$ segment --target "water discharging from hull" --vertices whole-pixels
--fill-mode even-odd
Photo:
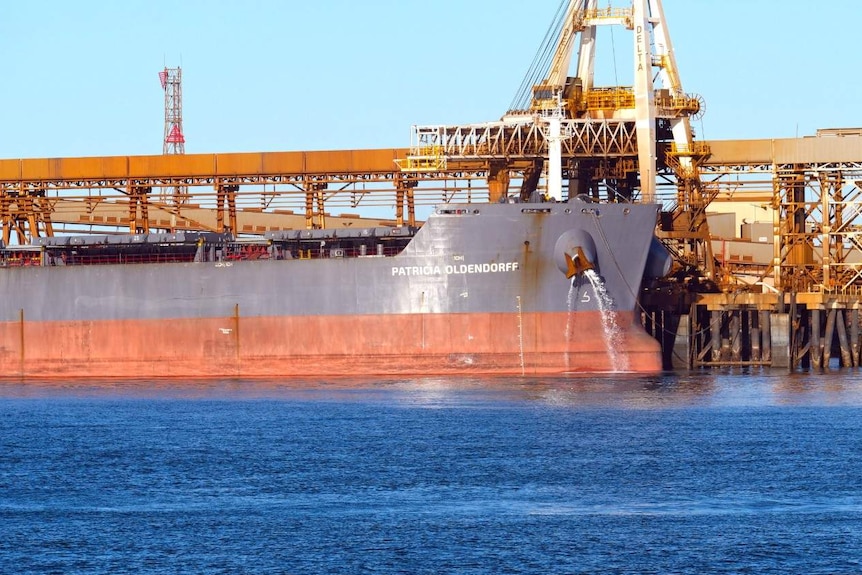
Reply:
[[[618,353],[622,346],[623,333],[616,320],[613,300],[606,290],[603,282],[595,270],[585,270],[584,274],[592,286],[596,296],[602,319],[603,334],[607,351],[614,371],[625,371],[629,368],[626,355]]]
[[[567,297],[567,307],[568,311],[565,332],[565,338],[566,346],[564,354],[565,358],[565,364],[567,371],[570,367],[569,344],[571,342],[572,330],[572,322],[575,302],[576,284],[577,276],[573,276],[571,282]]]

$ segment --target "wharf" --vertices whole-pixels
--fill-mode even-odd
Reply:
[[[675,294],[647,293],[642,302],[641,321],[646,330],[662,343],[665,367],[669,369],[685,369],[752,366],[795,369],[828,369],[838,367],[859,367],[862,363],[860,339],[860,309],[862,305],[862,289],[854,288],[840,292],[779,292],[691,293]]]

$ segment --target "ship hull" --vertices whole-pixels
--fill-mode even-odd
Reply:
[[[632,321],[631,314],[619,313],[614,318],[616,329],[605,337],[607,318],[598,312],[506,314],[433,314],[360,316],[268,317],[242,317],[241,312],[233,316],[206,319],[136,320],[81,322],[7,322],[0,333],[5,344],[0,352],[0,364],[6,377],[61,378],[245,378],[315,376],[461,374],[537,375],[609,372],[653,372],[661,370],[659,345]]]
[[[11,255],[0,275],[0,369],[6,378],[189,378],[381,375],[496,374],[518,375],[661,371],[661,350],[634,319],[639,288],[647,265],[657,211],[656,206],[619,204],[603,205],[577,202],[446,207],[431,215],[413,237],[392,239],[402,231],[308,230],[307,238],[273,239],[267,260],[227,260],[227,243],[199,249],[194,262],[96,265],[79,262],[131,253],[138,238],[81,238],[60,246],[42,244],[39,265],[15,266]],[[154,248],[161,255],[177,251],[160,235]],[[397,252],[387,256],[387,246],[400,246]]]

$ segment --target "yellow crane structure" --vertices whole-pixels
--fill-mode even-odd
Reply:
[[[563,200],[563,178],[568,180],[568,197],[585,194],[598,198],[603,188],[609,201],[656,202],[659,181],[676,189],[675,199],[665,204],[659,234],[681,263],[701,268],[709,279],[716,279],[705,210],[716,190],[707,191],[700,178],[700,166],[710,153],[707,145],[694,140],[690,119],[703,111],[701,98],[684,93],[661,0],[634,0],[625,6],[599,8],[596,0],[565,0],[510,108],[500,121],[466,126],[415,126],[412,153],[399,165],[408,173],[430,172],[486,160],[490,165],[491,201],[500,201],[513,173],[521,177],[521,199],[528,199],[544,179],[545,195],[557,200]],[[598,30],[602,26],[619,26],[631,32],[633,55],[633,82],[631,86],[596,87],[594,77]],[[569,71],[577,47],[575,73]]]

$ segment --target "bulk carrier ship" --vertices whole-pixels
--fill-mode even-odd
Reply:
[[[635,320],[637,297],[644,275],[663,276],[670,264],[666,252],[653,249],[657,204],[595,203],[576,198],[565,202],[440,205],[421,226],[270,231],[264,238],[240,240],[231,235],[202,232],[36,237],[29,246],[8,246],[0,252],[0,369],[5,377],[166,377],[171,378],[442,374],[499,374],[526,375],[621,371],[654,372],[662,369],[659,345]]]
[[[705,212],[711,193],[700,180],[700,167],[710,148],[694,140],[689,119],[703,113],[700,99],[683,91],[660,1],[633,0],[627,8],[599,8],[594,0],[571,0],[563,4],[508,112],[499,122],[461,126],[414,127],[415,143],[406,157],[344,152],[184,156],[182,161],[148,156],[0,161],[0,216],[7,245],[12,228],[26,241],[0,249],[0,373],[8,377],[264,377],[348,375],[479,374],[534,375],[609,372],[657,372],[663,367],[660,346],[637,322],[638,295],[645,279],[664,277],[673,262],[660,240],[690,265],[705,263],[705,277],[713,278],[713,261]],[[56,236],[39,222],[49,222],[64,193],[81,188],[99,191],[83,198],[82,221],[91,224],[98,205],[126,209],[125,234]],[[356,207],[376,181],[396,190],[396,225],[353,225],[326,229],[325,199],[347,192]],[[594,42],[599,26],[620,26],[634,32],[633,87],[594,85]],[[255,209],[273,218],[264,235],[250,238],[236,222],[240,186],[264,187]],[[202,225],[184,193],[193,187],[215,189],[215,222]],[[276,203],[293,191],[304,196],[305,228],[280,221]],[[440,183],[443,198],[422,225],[416,224],[412,195]],[[166,92],[166,143],[184,141],[171,107],[170,86],[179,85],[166,68],[161,79]],[[174,186],[174,200],[152,204],[172,220],[156,222],[147,215],[152,189]],[[657,233],[659,180],[676,193]],[[473,203],[472,181],[481,177],[487,183],[487,203]],[[575,46],[580,48],[575,76],[568,75]],[[512,178],[520,181],[520,193],[512,198]],[[406,200],[410,216],[405,224],[401,211]],[[605,190],[607,203],[595,202]]]

